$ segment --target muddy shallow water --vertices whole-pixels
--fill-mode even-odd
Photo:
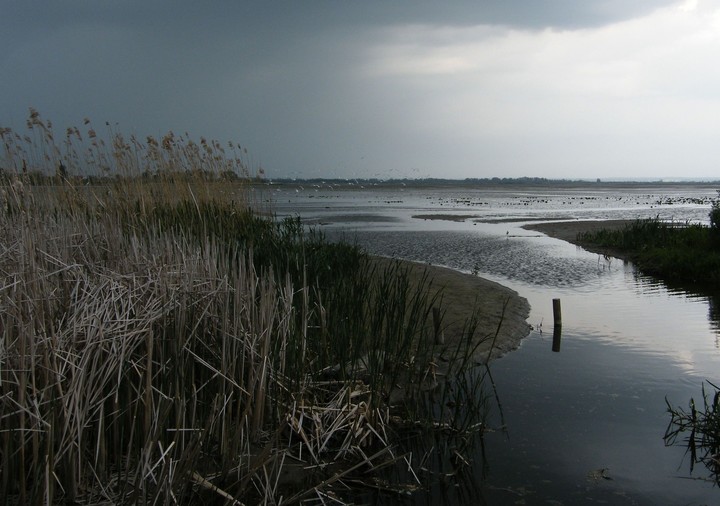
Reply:
[[[585,189],[511,188],[501,190],[392,188],[384,190],[323,188],[299,191],[289,187],[275,192],[277,214],[299,214],[325,231],[328,236],[356,242],[372,253],[427,262],[477,274],[510,287],[530,301],[532,331],[517,350],[491,364],[502,407],[502,422],[497,408],[492,423],[497,430],[485,436],[485,458],[478,452],[473,456],[472,479],[439,497],[431,494],[417,502],[448,501],[457,504],[600,504],[718,504],[720,494],[701,465],[691,475],[684,447],[664,447],[663,436],[669,420],[665,402],[686,407],[690,397],[700,398],[703,380],[720,381],[720,323],[715,298],[667,289],[663,284],[639,275],[631,264],[587,252],[568,243],[520,228],[526,222],[557,219],[631,219],[659,216],[664,219],[705,221],[715,189],[705,186],[601,188],[593,184]],[[553,352],[552,301],[555,297],[562,300],[563,322],[560,352]],[[446,213],[453,219],[412,218],[418,216]]]

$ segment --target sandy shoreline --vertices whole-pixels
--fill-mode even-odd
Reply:
[[[563,240],[574,244],[578,244],[577,237],[579,233],[586,232],[594,232],[603,229],[613,230],[616,229],[621,229],[630,224],[634,223],[634,220],[616,220],[594,221],[585,220],[587,221],[569,221],[529,224],[523,226],[522,228],[541,232],[551,237]]]
[[[523,225],[523,229],[538,231],[551,237],[563,240],[582,247],[588,251],[599,254],[611,256],[627,260],[627,256],[615,249],[586,244],[577,239],[578,233],[589,232],[593,232],[604,229],[611,230],[616,230],[623,229],[636,221],[634,220],[607,220],[603,221],[577,221],[555,222]]]
[[[522,339],[528,335],[531,328],[527,321],[529,316],[530,306],[527,300],[511,289],[489,280],[471,274],[467,274],[448,268],[407,261],[403,261],[402,265],[408,268],[411,282],[417,283],[427,272],[430,292],[434,294],[440,291],[442,298],[440,305],[444,312],[441,325],[445,338],[445,346],[451,350],[462,337],[465,323],[472,317],[475,311],[477,315],[477,326],[474,336],[476,340],[482,340],[474,356],[475,362],[485,362],[492,348],[491,358],[496,358],[518,347]],[[381,265],[386,265],[392,260],[376,257],[373,259]],[[492,347],[492,341],[497,331],[497,339]]]

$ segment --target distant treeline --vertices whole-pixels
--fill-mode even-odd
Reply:
[[[436,178],[422,178],[418,179],[406,178],[383,179],[377,178],[265,178],[261,173],[253,177],[230,170],[217,172],[209,170],[167,171],[146,171],[137,176],[124,176],[117,173],[97,175],[70,175],[66,171],[61,164],[53,175],[37,170],[25,170],[21,172],[0,167],[0,185],[6,185],[19,175],[30,185],[48,185],[59,184],[63,181],[70,181],[93,185],[103,185],[128,177],[149,181],[162,181],[167,178],[212,181],[241,181],[245,183],[266,184],[320,186],[324,185],[341,186],[406,186],[413,187],[464,186],[507,186],[566,187],[595,185],[612,186],[621,186],[642,184],[647,185],[719,185],[720,181],[695,181],[691,180],[673,181],[654,180],[634,181],[611,181],[580,179],[554,179],[535,177],[503,178],[472,178],[458,179]]]
[[[400,185],[416,187],[457,186],[505,186],[509,185],[524,186],[585,186],[595,184],[622,186],[632,184],[672,185],[685,184],[720,184],[720,181],[694,181],[690,180],[676,181],[650,180],[640,181],[604,181],[598,178],[593,180],[583,179],[552,179],[537,177],[504,178],[494,177],[492,178],[468,178],[462,179],[428,178],[415,179],[405,178],[394,179],[364,178],[276,178],[268,179],[269,184],[280,184],[327,185],[340,186],[355,185],[378,186],[393,186]]]

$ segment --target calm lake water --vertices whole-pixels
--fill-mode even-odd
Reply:
[[[686,408],[691,397],[700,398],[703,381],[720,382],[720,311],[714,298],[671,289],[637,273],[633,266],[618,259],[603,257],[521,227],[527,223],[550,220],[659,218],[679,221],[708,222],[709,201],[717,195],[714,186],[592,185],[571,188],[523,187],[463,188],[362,187],[348,185],[287,185],[271,187],[273,206],[278,215],[299,215],[332,237],[358,243],[371,253],[426,262],[477,274],[514,289],[531,303],[530,323],[534,328],[518,349],[495,361],[491,366],[502,406],[504,429],[485,434],[485,456],[474,454],[471,478],[448,492],[419,499],[419,503],[444,501],[454,504],[574,504],[695,505],[720,503],[720,492],[701,465],[691,474],[684,447],[666,447],[662,438],[669,421],[665,400]],[[562,300],[563,321],[561,351],[553,353],[552,301],[555,297]],[[493,426],[502,429],[499,414],[494,413]],[[448,219],[427,219],[441,213]]]

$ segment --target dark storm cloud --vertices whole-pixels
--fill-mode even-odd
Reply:
[[[707,114],[704,122],[687,119],[687,131],[714,131],[711,111],[720,77],[709,76],[704,54],[714,54],[714,45],[699,46],[701,57],[694,58],[695,27],[674,19],[679,1],[555,0],[437,2],[428,0],[199,2],[193,1],[111,1],[69,0],[46,2],[0,0],[0,29],[7,44],[0,54],[0,126],[22,126],[30,105],[59,126],[78,125],[86,115],[98,123],[109,121],[142,135],[162,135],[167,129],[242,143],[271,174],[321,177],[420,175],[481,175],[521,175],[562,165],[571,172],[586,153],[593,152],[594,168],[603,165],[593,148],[599,137],[621,125],[634,125],[611,139],[606,154],[622,143],[633,153],[633,143],[656,125],[667,125],[664,138],[671,138],[673,122],[666,119],[686,106],[679,98],[669,110],[659,96],[682,97],[690,83],[703,88],[708,102],[693,106]],[[679,33],[688,47],[664,42],[661,34]],[[622,102],[647,91],[654,101]],[[678,76],[703,75],[674,86]],[[635,111],[634,122],[625,121],[625,111]],[[642,121],[655,115],[661,119],[647,126]],[[673,50],[672,59],[657,53]]]
[[[434,0],[373,0],[353,1],[331,0],[305,1],[288,0],[280,1],[225,2],[155,1],[96,2],[84,0],[65,0],[61,2],[5,1],[3,20],[0,24],[6,34],[23,37],[51,29],[61,24],[91,22],[109,26],[133,25],[159,31],[170,29],[180,39],[184,34],[176,30],[181,26],[189,37],[202,35],[213,39],[219,29],[236,28],[236,33],[261,31],[273,27],[284,30],[273,35],[281,38],[295,32],[323,27],[359,24],[380,24],[413,23],[464,25],[497,24],[527,28],[559,27],[563,28],[593,27],[642,15],[664,6],[672,4],[672,0],[600,0],[588,1],[566,0],[499,0],[438,2]]]
[[[607,0],[589,1],[567,0],[510,0],[437,2],[433,0],[391,0],[372,2],[347,2],[337,1],[315,2],[287,2],[284,7],[286,19],[297,19],[303,22],[350,23],[354,22],[380,24],[411,23],[460,25],[497,24],[525,28],[566,28],[595,27],[605,24],[632,18],[673,3],[671,0]]]

